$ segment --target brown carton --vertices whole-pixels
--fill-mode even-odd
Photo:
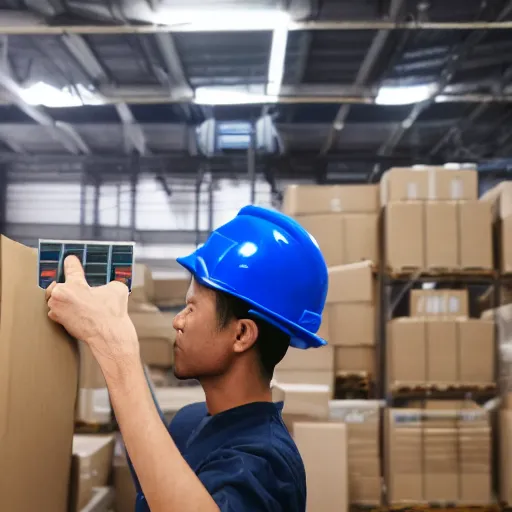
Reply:
[[[387,323],[387,376],[388,384],[392,386],[409,384],[424,385],[427,379],[426,365],[427,345],[425,322],[420,319],[414,318],[396,318]]]
[[[494,363],[495,359],[494,326],[492,322],[478,319],[458,319],[459,351],[459,380],[463,383],[491,383],[495,382],[495,376]]]
[[[0,241],[0,482],[1,509],[6,511],[27,512],[38,510],[65,512],[67,508],[76,394],[78,379],[78,359],[76,347],[62,329],[47,318],[48,309],[45,299],[45,292],[37,286],[37,252],[1,236]]]
[[[367,261],[348,265],[333,267],[329,268],[329,288],[325,310],[328,320],[325,335],[330,344],[334,346],[366,346],[375,344],[376,328],[376,308],[375,304],[376,284],[372,269],[372,263]]]
[[[291,216],[302,215],[320,214],[333,213],[376,213],[379,208],[378,192],[379,188],[378,185],[291,185],[286,188],[283,203],[283,212]]]
[[[129,299],[130,302],[152,303],[154,296],[154,288],[151,270],[145,264],[134,264],[133,270],[132,289]]]
[[[351,504],[370,505],[376,506],[381,504],[381,493],[382,485],[381,481],[379,436],[380,414],[380,402],[372,400],[336,400],[330,402],[330,421],[342,422],[346,424],[348,437],[348,461],[349,483],[349,496]]]
[[[303,215],[296,217],[303,227],[315,238],[319,245],[328,266],[344,265],[364,260],[378,261],[378,221],[377,214],[325,214],[321,215]]]
[[[384,234],[385,258],[387,267],[392,270],[399,271],[403,269],[420,269],[424,268],[425,262],[425,244],[424,207],[422,203],[417,202],[389,203],[384,212]]]
[[[113,484],[115,491],[115,508],[116,512],[126,512],[135,510],[136,498],[136,490],[132,475],[127,461],[126,452],[120,433],[116,438],[113,469]]]
[[[415,289],[410,291],[410,316],[415,317],[467,317],[469,312],[468,307],[468,290],[432,289]]]
[[[449,320],[444,320],[430,319],[425,323],[427,336],[426,381],[433,383],[453,383],[458,381],[458,355],[457,332],[457,325],[455,321]]]
[[[492,217],[490,204],[482,201],[463,201],[458,203],[459,223],[459,264],[460,268],[493,269],[492,241]]]
[[[457,223],[457,204],[454,202],[428,201],[425,206],[426,251],[425,266],[426,269],[446,268],[450,269],[457,268],[458,264]]]
[[[482,195],[479,200],[489,202],[491,205],[494,219],[504,219],[512,215],[512,181],[503,181]]]
[[[73,448],[72,471],[70,483],[70,512],[79,512],[93,499],[93,489],[97,487],[105,487],[108,483],[113,460],[114,446],[114,436],[75,435],[73,439]]]
[[[277,382],[285,384],[302,384],[325,385],[329,386],[332,390],[334,382],[334,371],[320,370],[276,370],[274,373],[274,378]]]
[[[376,350],[374,346],[361,346],[355,347],[343,346],[335,347],[335,370],[337,374],[344,373],[357,373],[364,372],[377,379],[378,377],[376,361]]]
[[[303,350],[294,348],[289,348],[284,358],[276,367],[276,371],[289,370],[325,371],[333,371],[334,359],[333,347],[329,345],[321,347],[307,350]]]
[[[163,279],[154,279],[153,284],[154,293],[153,302],[159,307],[164,309],[169,308],[181,308],[185,303],[185,299],[190,283],[190,278],[186,277],[187,278]]]
[[[500,460],[500,500],[508,505],[512,505],[512,410],[503,410],[499,412]]]
[[[512,215],[501,220],[499,239],[498,238],[499,256],[499,264],[501,272],[509,274],[512,273]]]
[[[347,430],[345,425],[341,423],[296,423],[294,437],[304,463],[308,483],[307,504],[307,510],[327,512],[338,512],[348,510],[348,467],[347,444]]]

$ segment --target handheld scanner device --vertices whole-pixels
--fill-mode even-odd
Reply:
[[[78,257],[84,269],[86,280],[90,286],[101,286],[115,280],[125,283],[131,293],[132,286],[134,259],[134,242],[113,242],[46,240],[41,239],[38,245],[38,286],[45,289],[54,281],[61,283],[65,282],[64,267],[64,259],[71,254]]]

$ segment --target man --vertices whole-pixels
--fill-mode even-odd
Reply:
[[[168,512],[251,511],[304,512],[306,504],[306,485],[304,468],[299,454],[281,419],[281,404],[272,404],[270,385],[274,367],[284,356],[289,346],[303,348],[323,346],[325,341],[316,336],[326,298],[328,277],[326,265],[316,242],[298,223],[281,213],[248,205],[234,219],[212,233],[206,243],[192,254],[177,261],[193,275],[184,310],[176,316],[175,371],[179,378],[198,378],[205,392],[206,403],[189,406],[180,411],[167,429],[153,401],[140,359],[137,335],[127,313],[127,288],[116,282],[92,289],[86,283],[81,265],[75,257],[65,258],[65,284],[52,284],[47,293],[50,318],[62,324],[71,335],[89,345],[105,376],[115,414],[135,473],[138,490],[137,511]]]

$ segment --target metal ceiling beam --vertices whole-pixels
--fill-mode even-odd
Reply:
[[[74,154],[84,153],[89,154],[90,150],[85,142],[72,126],[66,123],[55,121],[39,107],[30,105],[24,101],[22,91],[20,87],[4,70],[0,69],[0,86],[4,88],[8,92],[12,99],[12,103],[16,105],[28,116],[39,124],[48,128],[53,137],[65,147],[70,152]]]
[[[133,25],[126,24],[122,25],[46,25],[44,18],[22,11],[0,10],[0,34],[17,35],[38,35],[91,34],[135,34],[195,32],[199,29],[192,24],[160,25],[147,24]],[[359,30],[392,30],[396,29],[407,30],[503,30],[512,29],[512,21],[476,22],[423,22],[411,21],[401,22],[371,20],[367,21],[291,21],[288,26],[288,31],[336,31]],[[261,31],[260,27],[251,27],[246,24],[231,27],[230,32],[251,31]],[[199,31],[206,32],[218,32],[214,22],[208,27],[201,26]]]
[[[490,102],[486,103],[481,103],[473,109],[469,115],[450,128],[438,141],[432,148],[430,152],[431,156],[437,154],[451,139],[455,134],[460,133],[471,126],[474,122],[486,112],[491,104]],[[500,80],[497,93],[501,94],[509,82],[512,78],[512,64],[504,72]]]
[[[116,105],[117,112],[122,121],[125,137],[126,152],[130,153],[132,148],[135,148],[140,155],[145,155],[149,153],[147,146],[146,138],[142,128],[135,119],[129,107],[124,102]]]
[[[380,30],[375,36],[358,71],[357,75],[354,82],[354,86],[362,86],[366,84],[383,49],[391,32],[389,29]],[[329,132],[326,140],[320,151],[321,155],[327,153],[331,148],[337,132],[339,132],[343,129],[345,121],[349,114],[350,110],[350,104],[343,104],[340,108],[334,119],[333,124]],[[405,0],[391,0],[388,16],[391,21],[396,22],[402,10]]]
[[[406,118],[394,131],[385,143],[378,150],[378,155],[390,155],[399,143],[421,114],[436,101],[436,97],[440,94],[449,83],[469,51],[481,41],[482,41],[487,34],[487,30],[473,30],[465,40],[455,48],[448,63],[441,72],[436,89],[432,95],[426,100],[415,105]],[[508,17],[512,10],[512,0],[509,0],[496,18],[496,24]]]

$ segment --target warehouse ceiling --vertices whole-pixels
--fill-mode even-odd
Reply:
[[[512,0],[228,0],[0,0],[0,159],[22,165],[40,162],[61,167],[83,162],[111,170],[136,163],[147,170],[170,169],[180,174],[197,173],[198,166],[207,165],[211,171],[234,174],[248,170],[243,146],[244,128],[264,116],[272,118],[278,143],[275,152],[258,153],[256,170],[293,179],[304,178],[320,181],[372,181],[391,165],[448,162],[476,162],[512,154]],[[228,142],[206,158],[198,144],[197,129],[210,119],[229,132]]]

